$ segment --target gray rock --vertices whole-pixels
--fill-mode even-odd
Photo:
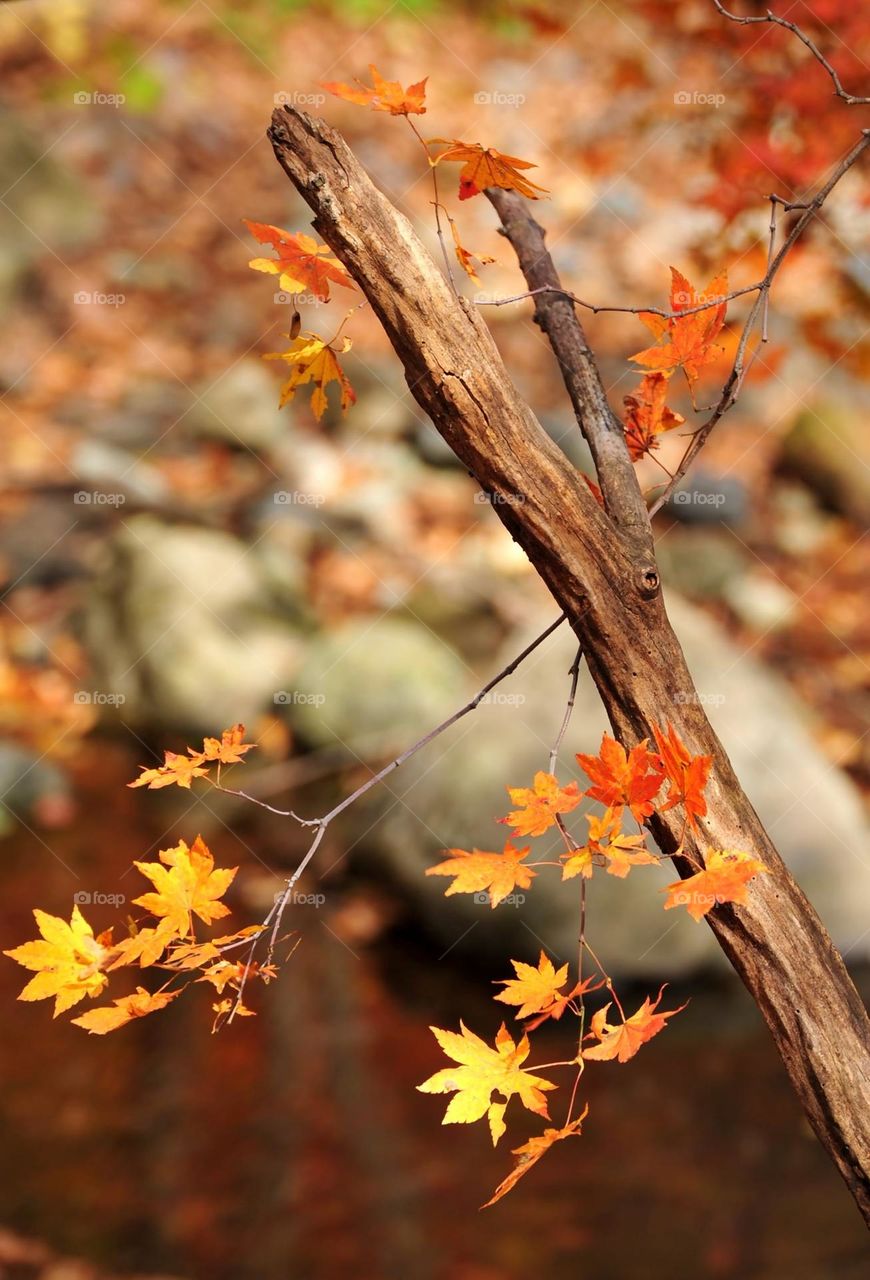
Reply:
[[[290,685],[303,653],[304,641],[288,614],[278,611],[256,551],[226,533],[163,523],[148,515],[127,520],[119,532],[102,549],[84,614],[84,635],[93,663],[95,688],[124,697],[121,716],[127,723],[209,731],[241,720],[249,722],[260,712],[274,709],[274,693]]]
[[[667,512],[688,525],[725,523],[737,526],[745,521],[747,514],[747,493],[742,481],[732,476],[720,476],[700,470],[687,477],[671,496],[666,505]]]
[[[480,709],[399,770],[380,802],[383,816],[369,836],[373,855],[401,883],[443,946],[534,956],[541,945],[562,961],[576,951],[577,894],[545,866],[518,906],[486,910],[463,894],[444,898],[445,880],[423,875],[446,847],[501,849],[507,831],[492,821],[507,812],[506,782],[523,786],[543,766],[562,715],[574,645],[568,630],[560,630]],[[785,860],[818,909],[831,934],[853,961],[870,953],[870,852],[861,802],[850,782],[821,756],[792,697],[776,678],[733,644],[710,618],[674,595],[668,607],[707,710],[752,801]],[[676,976],[698,968],[726,963],[709,930],[681,912],[663,913],[657,891],[675,877],[670,864],[636,870],[624,881],[597,874],[590,885],[589,937],[607,965],[620,974]],[[560,772],[563,779],[582,776],[574,762],[574,751],[596,752],[606,723],[597,693],[584,671]],[[523,647],[531,631],[514,636],[492,665],[495,671]]]
[[[279,384],[262,362],[255,358],[246,358],[234,365],[218,378],[195,388],[196,395],[180,422],[180,428],[189,434],[219,440],[231,444],[256,449],[270,447],[288,428],[289,418],[279,407]]]
[[[399,751],[445,718],[472,693],[469,670],[455,652],[432,632],[400,618],[385,617],[373,622],[368,619],[356,620],[311,640],[307,657],[285,699],[292,725],[314,747],[345,747],[350,757],[377,758]]]
[[[686,528],[675,526],[666,531],[657,543],[657,556],[664,585],[696,600],[722,599],[731,584],[741,579],[749,570],[747,553],[727,530],[712,528]]]

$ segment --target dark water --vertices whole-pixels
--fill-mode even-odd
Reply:
[[[261,1015],[212,1037],[209,998],[191,992],[167,1011],[101,1040],[50,1016],[50,1005],[15,1003],[24,971],[4,959],[0,971],[4,1033],[0,1057],[0,1223],[118,1273],[147,1272],[206,1280],[524,1280],[594,1275],[599,1280],[762,1277],[766,1280],[857,1280],[868,1275],[867,1235],[845,1189],[805,1124],[756,1012],[739,988],[690,989],[690,1009],[632,1063],[587,1073],[590,1113],[582,1138],[553,1151],[508,1198],[483,1214],[477,1209],[510,1167],[509,1151],[537,1127],[520,1120],[494,1153],[484,1125],[440,1127],[443,1100],[420,1095],[413,1086],[444,1064],[426,1024],[455,1026],[460,1015],[483,1035],[495,1029],[489,974],[436,965],[425,941],[400,928],[368,948],[341,940],[336,918],[353,889],[339,886],[275,985],[256,994]],[[118,884],[120,871],[163,835],[136,794],[118,785],[132,774],[126,758],[85,783],[81,818],[63,833],[19,832],[3,842],[2,946],[32,937],[31,905],[68,914],[73,886],[61,859],[89,886]],[[556,1027],[535,1037],[545,1060],[563,1057],[569,1034]],[[220,863],[237,860],[239,842],[228,834],[209,837]],[[109,908],[92,912],[100,928],[114,916]]]

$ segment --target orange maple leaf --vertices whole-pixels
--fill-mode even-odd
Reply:
[[[593,784],[585,794],[605,805],[608,809],[629,806],[634,817],[640,823],[654,811],[652,801],[661,786],[663,774],[658,757],[647,749],[648,739],[644,739],[627,754],[623,746],[604,732],[598,757],[578,753],[576,759]]]
[[[630,1017],[621,1023],[612,1025],[607,1022],[607,1013],[611,1006],[610,1002],[592,1016],[590,1031],[585,1038],[596,1038],[600,1043],[583,1051],[583,1058],[593,1060],[610,1060],[615,1058],[622,1064],[635,1055],[641,1046],[655,1036],[665,1027],[667,1019],[685,1009],[685,1004],[673,1010],[660,1013],[655,1012],[662,998],[665,987],[663,984],[655,1001],[646,998],[642,1006]]]
[[[481,265],[488,265],[497,261],[493,257],[483,254],[476,254],[465,248],[461,243],[457,226],[454,220],[448,216],[455,246],[455,253],[459,264],[473,282],[479,286],[481,282],[474,266],[475,261]]]
[[[143,766],[139,777],[126,785],[132,788],[146,786],[152,789],[158,789],[174,784],[189,790],[193,778],[208,776],[208,769],[202,767],[205,760],[204,754],[195,752],[189,748],[187,756],[166,751],[164,765],[154,768]]]
[[[164,1008],[179,995],[181,991],[161,991],[150,993],[140,986],[135,993],[114,1000],[113,1005],[97,1007],[72,1020],[73,1024],[82,1027],[91,1034],[103,1035],[139,1018]]]
[[[445,897],[459,892],[481,894],[487,893],[493,909],[517,888],[529,888],[536,873],[531,867],[523,865],[523,860],[531,850],[528,846],[517,850],[509,839],[501,853],[480,851],[475,848],[471,853],[460,849],[447,850],[451,857],[436,865],[426,869],[426,875],[455,876],[454,882],[445,890]]]
[[[539,199],[537,192],[549,194],[545,189],[533,183],[517,171],[537,167],[533,163],[500,153],[495,148],[485,148],[480,144],[469,144],[456,140],[437,138],[432,143],[449,142],[447,149],[438,155],[431,163],[435,165],[444,161],[462,163],[464,168],[460,171],[459,200],[471,198],[487,188],[497,188],[514,190],[529,199]]]
[[[667,407],[665,403],[670,377],[662,372],[655,372],[644,376],[634,392],[624,397],[626,411],[624,428],[631,461],[637,461],[647,453],[659,446],[659,435],[683,424],[685,420],[681,415]]]
[[[245,728],[244,724],[238,723],[231,728],[224,730],[220,739],[205,737],[203,745],[203,758],[208,761],[217,761],[223,764],[232,764],[242,762],[243,756],[250,750],[255,748],[256,744],[244,742]]]
[[[229,908],[218,900],[225,894],[239,868],[215,869],[213,857],[199,835],[190,848],[183,839],[177,847],[159,852],[160,863],[134,862],[137,869],[152,882],[156,891],[147,893],[135,899],[134,903],[143,907],[154,916],[169,920],[175,935],[180,936],[191,933],[193,913],[206,924],[229,914]]]
[[[512,1154],[520,1157],[509,1175],[499,1184],[490,1200],[481,1207],[489,1207],[494,1204],[510,1191],[516,1184],[556,1142],[572,1136],[579,1136],[582,1123],[589,1111],[588,1104],[579,1117],[561,1129],[547,1128],[542,1135],[532,1138],[521,1146],[513,1150]]]
[[[527,1109],[549,1119],[544,1092],[555,1088],[554,1083],[523,1070],[522,1065],[531,1050],[527,1035],[516,1044],[503,1023],[497,1034],[493,1049],[460,1022],[460,1034],[434,1027],[430,1028],[447,1056],[460,1065],[441,1069],[416,1088],[420,1091],[430,1093],[454,1093],[441,1123],[472,1123],[487,1115],[494,1146],[506,1130],[503,1117],[509,1099],[516,1094]],[[505,1102],[493,1102],[492,1093],[501,1094]]]
[[[726,304],[722,299],[728,292],[727,271],[723,270],[710,284],[704,295],[698,295],[689,281],[676,269],[671,267],[670,311],[683,311],[708,302],[715,305],[688,315],[666,319],[653,313],[643,312],[639,317],[657,339],[666,338],[665,342],[645,349],[629,358],[650,368],[665,371],[683,367],[690,382],[696,381],[701,368],[718,358],[721,350],[713,344],[724,323]]]
[[[643,834],[629,835],[621,830],[621,809],[608,809],[602,816],[585,814],[589,828],[588,843],[564,856],[562,880],[568,880],[579,874],[590,879],[595,864],[605,866],[607,873],[619,878],[625,878],[634,866],[658,864],[659,859],[647,851]]]
[[[384,111],[394,115],[424,114],[426,110],[424,103],[427,77],[403,90],[399,82],[384,80],[373,63],[369,66],[373,87],[370,88],[357,78],[352,86],[341,82],[322,82],[320,86],[339,98],[360,105],[369,105],[375,110]]]
[[[345,412],[356,400],[356,395],[337,358],[351,349],[351,339],[344,337],[340,350],[336,351],[331,344],[309,332],[298,335],[286,352],[265,354],[264,359],[281,360],[292,366],[293,371],[281,389],[280,408],[292,400],[298,387],[308,383],[312,384],[311,406],[316,418],[320,419],[328,404],[326,390],[330,383],[335,382],[339,385],[341,410]]]
[[[693,831],[697,831],[697,819],[706,816],[707,808],[704,793],[713,759],[710,755],[692,756],[680,739],[669,721],[664,733],[654,726],[654,732],[662,763],[669,785],[667,798],[659,811],[664,812],[680,804],[684,805],[688,825]]]
[[[768,868],[760,861],[741,851],[735,850],[718,850],[711,848],[707,853],[703,870],[667,886],[668,897],[665,903],[665,910],[680,906],[686,906],[689,913],[696,921],[700,921],[712,908],[722,903],[746,904],[748,884],[757,874],[767,872]]]
[[[539,770],[535,775],[532,788],[506,788],[512,803],[519,807],[499,821],[509,826],[521,837],[533,837],[542,835],[556,823],[557,815],[573,811],[583,798],[575,781],[561,789],[555,775]]]
[[[316,300],[329,301],[329,285],[331,281],[350,289],[356,288],[341,263],[334,257],[330,248],[302,232],[294,234],[274,226],[242,219],[249,231],[258,242],[271,244],[278,255],[276,259],[256,258],[247,263],[254,270],[279,276],[281,288],[291,294],[310,293]]]

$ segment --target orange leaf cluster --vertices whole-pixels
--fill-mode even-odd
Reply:
[[[719,358],[720,349],[713,344],[724,324],[726,304],[722,299],[728,292],[727,272],[723,270],[710,284],[705,294],[697,294],[691,283],[676,269],[672,267],[669,311],[680,312],[708,303],[708,307],[685,316],[678,315],[668,319],[649,312],[641,313],[639,318],[654,335],[658,343],[635,354],[630,359],[649,368],[668,373],[682,367],[690,383],[697,381],[701,368]]]
[[[662,766],[656,755],[648,750],[648,738],[644,740],[627,753],[622,745],[604,733],[598,757],[578,753],[577,761],[594,784],[585,793],[609,809],[618,809],[628,805],[636,821],[641,822],[653,812],[653,799],[661,786]]]
[[[241,762],[244,755],[257,744],[244,742],[245,725],[237,724],[231,728],[223,731],[221,739],[209,738],[204,739],[202,750],[198,752],[189,747],[187,756],[166,751],[164,765],[154,768],[143,767],[139,777],[127,785],[133,788],[146,786],[152,789],[158,789],[171,785],[189,789],[194,778],[209,776],[209,769],[213,764],[228,765]]]

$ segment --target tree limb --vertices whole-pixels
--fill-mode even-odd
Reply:
[[[763,1013],[795,1089],[816,1132],[870,1222],[870,1025],[861,1001],[821,922],[783,863],[743,791],[708,721],[663,606],[655,563],[621,535],[515,391],[487,328],[475,309],[453,293],[405,219],[374,186],[341,137],[326,125],[289,106],[275,111],[269,135],[278,160],[314,214],[314,227],[344,264],[375,310],[404,366],[410,390],[449,445],[485,491],[501,497],[494,510],[521,546],[569,619],[617,736],[628,746],[651,734],[653,725],[671,719],[691,753],[713,755],[702,843],[688,836],[683,847],[699,863],[707,847],[742,849],[766,863],[770,873],[755,881],[746,907],[718,906],[705,918]],[[654,837],[685,877],[695,869],[681,854],[682,825],[671,810],[651,823]]]

